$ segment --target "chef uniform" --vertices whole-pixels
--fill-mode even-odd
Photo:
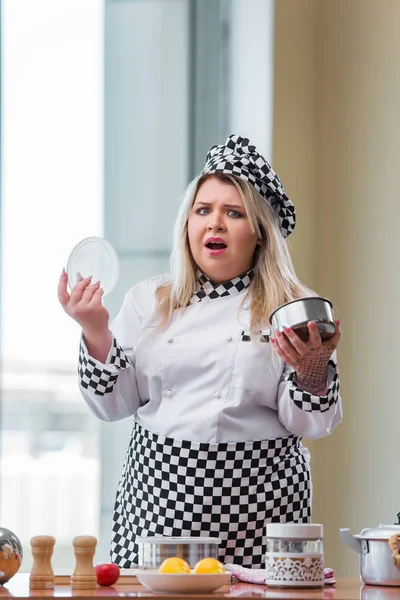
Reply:
[[[111,327],[113,337],[112,346],[104,365],[89,355],[83,339],[80,348],[79,371],[80,389],[91,411],[101,419],[109,422],[133,416],[133,429],[116,496],[110,559],[124,569],[137,564],[138,548],[136,538],[142,536],[196,536],[221,538],[220,560],[260,568],[265,550],[265,526],[267,522],[310,522],[312,493],[308,451],[301,443],[302,436],[312,439],[326,436],[340,423],[342,416],[336,356],[332,356],[328,368],[328,389],[324,397],[307,393],[296,386],[292,369],[277,357],[268,342],[268,331],[262,328],[252,340],[250,336],[251,297],[248,293],[253,274],[252,270],[230,281],[217,285],[199,271],[196,290],[185,311],[176,311],[167,328],[158,328],[159,321],[155,314],[157,288],[171,280],[169,275],[154,277],[131,288],[126,295],[120,311]],[[231,136],[242,148],[247,139]]]

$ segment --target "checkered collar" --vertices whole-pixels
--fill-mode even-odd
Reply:
[[[198,285],[197,289],[190,302],[190,304],[194,304],[204,300],[208,300],[237,295],[248,288],[254,276],[254,270],[252,269],[247,272],[231,280],[226,281],[222,283],[213,283],[205,274],[198,270],[197,274],[198,276],[197,281]]]

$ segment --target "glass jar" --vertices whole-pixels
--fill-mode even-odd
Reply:
[[[324,587],[324,561],[323,538],[323,525],[317,524],[271,523],[266,525],[266,553],[265,557],[266,577],[266,584],[270,586],[295,588],[296,587],[319,588]]]
[[[198,561],[205,558],[213,558],[218,559],[218,549],[221,542],[221,538],[191,537],[177,537],[149,536],[136,538],[139,550],[138,555],[138,565],[140,569],[158,569],[162,562],[166,559],[172,557],[179,557],[184,559],[192,569]]]

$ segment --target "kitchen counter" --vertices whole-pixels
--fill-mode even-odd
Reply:
[[[124,597],[139,598],[146,598],[155,600],[168,598],[171,600],[175,598],[188,600],[192,598],[196,600],[224,600],[228,598],[241,598],[242,600],[258,598],[263,598],[287,600],[311,600],[315,599],[326,600],[400,600],[400,587],[365,586],[357,579],[339,579],[336,586],[327,586],[323,589],[314,590],[310,589],[302,589],[290,590],[279,588],[273,588],[261,585],[254,585],[235,581],[231,585],[224,586],[212,594],[164,594],[152,592],[142,586],[134,577],[126,578],[120,577],[118,583],[111,587],[98,587],[91,591],[81,590],[72,590],[66,577],[56,577],[56,584],[54,590],[38,591],[29,591],[29,573],[18,573],[4,586],[0,588],[0,599],[10,598],[21,599],[29,598],[72,597],[76,599],[91,597],[99,597],[113,599],[119,599]]]

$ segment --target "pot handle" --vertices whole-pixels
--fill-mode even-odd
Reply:
[[[360,554],[364,553],[363,552],[362,548],[361,543],[357,538],[350,534],[350,529],[348,528],[342,528],[339,530],[340,536],[340,537],[345,544],[349,546],[355,550]]]

